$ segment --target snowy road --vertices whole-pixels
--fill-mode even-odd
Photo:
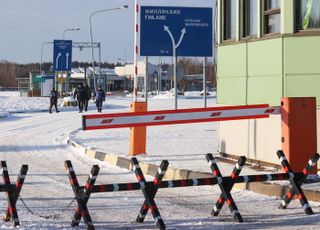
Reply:
[[[36,113],[15,114],[5,119],[0,119],[0,159],[7,162],[12,181],[15,179],[22,164],[29,164],[29,171],[21,195],[26,204],[38,215],[32,215],[19,199],[17,206],[22,226],[21,229],[68,229],[76,206],[74,202],[67,208],[74,196],[67,177],[63,162],[68,159],[72,160],[75,169],[80,183],[84,184],[92,164],[99,163],[101,168],[97,183],[110,183],[136,181],[135,176],[127,171],[112,167],[106,164],[87,159],[79,153],[73,152],[66,143],[66,139],[69,133],[81,126],[81,115],[74,110],[68,110],[58,114]],[[280,199],[259,195],[246,191],[234,191],[233,195],[245,222],[241,224],[234,223],[228,209],[224,208],[219,217],[211,217],[210,213],[214,202],[220,194],[218,187],[200,187],[196,188],[174,189],[164,189],[158,192],[156,201],[168,229],[303,229],[320,229],[320,203],[310,203],[316,214],[312,216],[306,216],[298,202],[294,201],[288,210],[281,210],[277,209]],[[156,229],[151,215],[149,214],[144,225],[133,223],[144,200],[140,191],[135,192],[129,192],[102,194],[95,194],[91,197],[88,207],[95,225],[99,229]],[[128,101],[119,100],[117,110],[128,110]],[[3,213],[5,209],[5,196],[1,194],[0,209]],[[1,228],[7,228],[11,224],[2,224]],[[82,222],[79,229],[86,229]]]

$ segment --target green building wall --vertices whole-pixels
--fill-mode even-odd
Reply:
[[[272,105],[279,105],[281,97],[310,96],[317,96],[318,106],[320,105],[320,36],[312,36],[310,37],[284,37],[224,46],[218,47],[218,79],[217,102],[220,104],[228,104],[235,105],[246,104],[269,103]]]
[[[320,107],[320,35],[294,33],[295,14],[294,13],[294,0],[281,0],[281,34],[272,37],[263,35],[259,26],[260,33],[256,39],[248,40],[241,40],[240,37],[234,42],[224,44],[221,37],[223,27],[222,10],[221,12],[222,0],[218,0],[218,34],[217,61],[217,100],[218,104],[231,105],[266,103],[273,105],[280,105],[280,97],[301,97],[308,96],[317,97],[317,106]],[[258,0],[261,6],[262,1]],[[259,21],[261,16],[259,11]]]

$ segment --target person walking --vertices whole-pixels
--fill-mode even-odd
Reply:
[[[82,83],[80,83],[74,93],[74,98],[77,98],[79,110],[79,113],[82,113],[84,107],[85,97],[86,99],[85,91],[84,87]]]
[[[56,113],[59,113],[59,111],[57,107],[58,97],[57,91],[53,88],[50,93],[50,100],[49,113],[52,113],[52,109],[53,105],[55,107]]]
[[[95,94],[96,104],[98,112],[102,112],[103,101],[105,101],[105,94],[104,89],[103,91],[100,85],[98,88],[98,89]]]
[[[84,110],[87,111],[88,109],[88,103],[91,98],[91,90],[87,83],[86,82],[84,87],[85,91],[85,97],[84,106]]]

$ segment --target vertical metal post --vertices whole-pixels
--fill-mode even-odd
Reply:
[[[42,74],[42,69],[43,55],[44,44],[45,44],[44,42],[42,45],[41,52],[40,63],[39,70],[41,76]]]
[[[148,56],[146,56],[145,59],[145,65],[146,63],[145,70],[145,77],[144,81],[145,89],[145,101],[147,104],[148,100],[148,81],[149,83],[148,79],[149,75],[148,60]]]
[[[67,70],[66,83],[66,91],[65,96],[68,96],[68,92],[70,87],[70,77],[71,73],[68,71]]]
[[[98,80],[99,78],[99,84],[101,84],[101,43],[100,42],[98,43],[99,49],[99,75]],[[102,88],[105,90],[105,87]]]
[[[158,77],[158,94],[160,94],[161,88],[161,60],[160,62],[161,58],[160,56],[159,58],[159,62]]]
[[[55,84],[54,82],[55,86],[54,86],[56,91],[58,91],[57,84],[58,73],[59,72],[55,71]]]
[[[134,29],[135,33],[134,38],[134,81],[133,94],[133,98],[134,102],[137,102],[138,85],[137,81],[138,67],[138,55],[139,51],[138,44],[139,23],[139,1],[137,0],[135,0],[135,22]]]
[[[203,94],[204,104],[204,108],[207,108],[207,89],[206,85],[207,71],[207,59],[205,56],[203,59]]]
[[[175,110],[179,109],[178,108],[178,103],[177,96],[178,98],[177,91],[178,93],[177,86],[178,88],[177,79],[177,62],[176,49],[174,46],[173,51],[174,67],[174,71],[173,69],[174,75],[174,87],[175,103]]]
[[[96,84],[95,69],[94,51],[93,42],[93,38],[92,23],[92,17],[94,14],[95,13],[91,14],[89,19],[90,29],[90,36],[91,48],[92,64],[93,72],[94,88],[95,92],[97,89]]]
[[[48,44],[52,44],[52,42],[43,42],[42,45],[41,49],[40,64],[40,69],[39,67],[40,71],[39,69],[40,75],[42,75],[42,69],[43,59],[43,55],[44,45]]]

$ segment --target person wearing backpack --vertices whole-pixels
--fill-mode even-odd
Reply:
[[[59,114],[59,110],[57,108],[58,96],[57,91],[53,88],[50,93],[50,102],[49,113],[52,113],[52,107],[54,106],[57,114],[58,112]]]
[[[97,91],[96,92],[95,96],[96,102],[96,104],[98,112],[102,112],[103,101],[105,101],[105,94],[104,90],[102,90],[101,86],[99,86]]]

